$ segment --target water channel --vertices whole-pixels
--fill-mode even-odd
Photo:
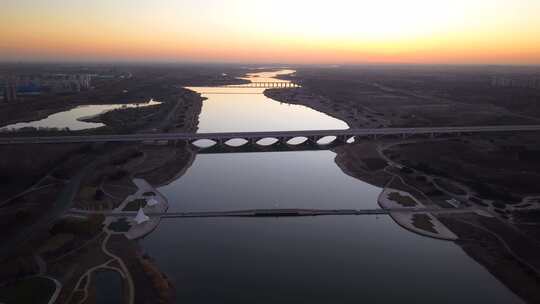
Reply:
[[[391,303],[407,301],[413,303],[520,303],[519,299],[453,243],[420,236],[403,229],[386,216],[337,216],[313,218],[179,219],[164,220],[156,230],[140,243],[176,287],[178,303]],[[229,210],[259,208],[376,208],[380,189],[343,173],[334,163],[335,153],[328,151],[199,155],[186,175],[159,189],[168,197],[172,211]],[[206,96],[198,132],[249,131],[348,128],[345,123],[308,108],[283,104],[265,97],[262,89],[215,88],[192,88]],[[265,72],[248,75],[251,81],[266,81],[278,74]]]

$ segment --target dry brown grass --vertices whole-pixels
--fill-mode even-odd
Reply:
[[[396,202],[401,205],[405,207],[412,207],[417,206],[417,205],[416,201],[409,196],[407,195],[401,195],[401,194],[397,192],[393,192],[388,195],[388,197],[389,199]]]

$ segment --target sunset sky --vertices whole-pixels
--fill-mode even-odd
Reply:
[[[0,10],[0,61],[48,60],[137,61],[209,61],[234,62],[326,63],[487,63],[540,64],[540,0],[386,0],[368,1],[248,0],[152,0],[94,0],[90,1],[70,0],[2,0]]]

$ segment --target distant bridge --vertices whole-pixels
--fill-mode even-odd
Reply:
[[[252,83],[237,85],[228,85],[225,87],[242,88],[296,88],[300,87],[300,85],[292,82],[250,82]]]
[[[280,131],[260,132],[235,132],[213,133],[150,133],[115,135],[91,135],[69,136],[29,137],[0,137],[0,145],[27,144],[50,144],[73,143],[116,142],[174,143],[179,142],[187,142],[194,145],[203,140],[209,141],[211,146],[238,147],[248,144],[254,144],[262,146],[279,145],[295,145],[301,143],[292,143],[294,139],[319,144],[325,138],[330,139],[323,144],[347,143],[353,140],[388,138],[406,138],[414,136],[433,137],[451,135],[488,134],[511,132],[527,132],[540,131],[540,125],[507,125],[505,126],[480,126],[458,127],[432,127],[410,128],[386,128],[364,129],[329,130]],[[265,145],[262,141],[268,139],[274,142]],[[234,145],[233,141],[240,142]]]

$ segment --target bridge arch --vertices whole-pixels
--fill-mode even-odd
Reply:
[[[267,137],[265,138],[261,138],[256,140],[255,142],[258,146],[267,147],[271,146],[279,142],[279,139],[274,137]]]
[[[310,140],[306,137],[302,136],[297,136],[299,137],[293,137],[287,140],[286,139],[286,144],[294,146],[301,145],[309,141]]]
[[[338,141],[338,137],[336,136],[324,136],[316,140],[316,144],[324,146],[325,145],[329,145],[334,143]]]
[[[199,148],[203,149],[212,147],[217,145],[218,143],[217,141],[210,139],[199,139],[197,140],[191,141],[190,144],[198,148]]]
[[[249,141],[244,138],[232,138],[227,140],[223,143],[223,144],[229,147],[240,147],[245,145],[249,143]]]

